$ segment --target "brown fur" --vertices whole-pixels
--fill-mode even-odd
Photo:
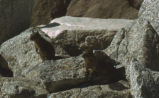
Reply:
[[[114,65],[117,63],[108,56],[107,55],[100,52],[93,53],[93,51],[91,50],[85,50],[82,55],[84,59],[84,65],[86,69],[86,75],[93,76],[98,74],[99,75],[108,75],[112,73],[116,70],[114,67]]]
[[[39,33],[38,30],[33,30],[31,36],[30,35],[30,40],[34,41],[36,50],[40,55],[41,58],[44,62],[44,60],[48,60],[55,59],[55,51],[53,45],[42,37]]]

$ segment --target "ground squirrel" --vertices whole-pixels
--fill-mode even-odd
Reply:
[[[55,51],[53,46],[50,42],[43,38],[39,31],[43,32],[39,29],[41,28],[33,28],[32,31],[32,33],[30,37],[30,40],[34,41],[35,45],[35,46],[37,53],[39,53],[41,58],[43,61],[46,60],[52,60],[53,59],[54,61],[55,57]]]
[[[113,73],[114,71],[115,73],[116,68],[115,70],[114,65],[115,65],[117,64],[115,60],[113,60],[103,52],[101,51],[97,51],[94,53],[93,54],[93,50],[87,49],[88,50],[84,50],[82,54],[82,56],[84,59],[84,65],[86,69],[86,76],[93,77],[91,76],[98,75],[108,75]]]

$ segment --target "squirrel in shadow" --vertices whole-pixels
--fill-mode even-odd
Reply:
[[[83,51],[82,56],[84,59],[84,66],[86,70],[86,77],[92,77],[98,75],[104,75],[108,76],[106,75],[110,75],[115,72],[116,72],[116,70],[114,66],[115,65],[119,64],[115,61],[116,60],[111,59],[108,55],[101,51],[95,51],[93,54],[93,50],[87,49]]]
[[[44,34],[45,33],[41,31],[40,28],[37,27],[32,29],[32,34],[30,36],[30,40],[34,41],[35,45],[36,51],[40,56],[42,60],[42,61],[49,60],[55,60],[67,58],[70,56],[55,56],[55,50],[53,45],[50,40],[50,37],[48,35]],[[49,40],[46,40],[43,36],[42,38],[42,34],[47,38],[49,38]]]
[[[46,60],[50,60],[55,59],[55,51],[54,47],[50,42],[43,38],[41,34],[40,35],[40,31],[43,32],[39,29],[41,28],[36,27],[38,28],[33,28],[32,30],[32,34],[30,36],[30,40],[34,41],[36,50],[36,52],[40,54],[40,56],[43,61]]]

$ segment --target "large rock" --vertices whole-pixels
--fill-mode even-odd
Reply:
[[[155,22],[153,21],[148,21],[148,17],[150,18],[150,17],[145,15],[144,13],[143,16],[136,20],[135,24],[131,28],[122,29],[115,35],[113,40],[111,44],[105,51],[106,53],[116,60],[120,62],[126,67],[127,71],[126,70],[127,79],[130,81],[133,94],[135,97],[136,98],[149,98],[153,91],[158,92],[158,88],[155,87],[156,86],[158,87],[158,82],[159,81],[155,80],[158,76],[151,75],[152,73],[150,72],[155,71],[157,71],[158,73],[159,67],[158,68],[159,60],[158,62],[159,56],[159,47],[159,37],[157,31],[156,32],[155,27],[157,24],[154,26],[151,24]],[[138,66],[134,67],[135,65],[130,63],[133,57],[134,58],[138,61]],[[158,96],[157,92],[156,94],[155,92],[153,96],[150,97],[154,98],[157,98]],[[149,70],[144,73],[141,73],[141,71],[146,69],[147,68]],[[154,16],[153,19],[155,20],[158,18]],[[140,65],[141,67],[143,69],[140,69]],[[129,71],[132,70],[131,72]],[[144,18],[145,16],[145,20]]]
[[[98,38],[99,47],[95,46],[98,47],[95,49],[105,49],[110,43],[114,35],[119,29],[124,28],[131,25],[134,21],[133,20],[121,19],[101,19],[83,18],[78,18],[66,16],[64,17],[63,17],[52,20],[50,26],[42,27],[42,30],[53,39],[54,39],[54,43],[62,45],[62,48],[65,49],[66,52],[65,53],[70,55],[73,56],[79,55],[81,52],[79,49],[81,43],[84,43],[86,37],[89,36],[95,36],[97,40]],[[55,27],[51,28],[51,25]],[[59,51],[60,49],[56,50]],[[58,45],[57,47],[59,47]],[[86,24],[88,25],[85,25]]]
[[[29,39],[30,34],[32,34],[28,31],[30,30],[28,30],[23,33],[7,41],[2,44],[0,49],[0,53],[7,62],[8,63],[8,67],[13,71],[14,76],[23,76],[27,71],[27,68],[33,67],[41,62],[40,56],[36,53],[35,48],[33,42],[32,43]],[[26,70],[24,70],[25,68]]]
[[[91,81],[87,78],[85,78],[85,74],[83,66],[83,60],[81,56],[72,57],[64,59],[56,60],[50,60],[42,62],[39,55],[35,50],[34,43],[29,39],[31,32],[32,27],[19,35],[7,41],[2,44],[0,49],[0,53],[8,63],[8,67],[12,70],[15,78],[22,77],[26,79],[38,81],[44,87],[43,89],[48,91],[51,93],[79,87],[83,87],[95,85],[99,85],[99,83],[113,83],[121,79],[118,75],[113,73],[113,81],[107,77],[95,78]],[[71,41],[79,45],[84,42],[86,37],[93,36],[99,38],[103,44],[108,41],[110,43],[114,35],[119,29],[124,28],[133,24],[134,20],[129,20],[107,19],[109,20],[99,19],[78,18],[68,17],[63,17],[53,21],[48,25],[39,27],[42,31],[44,33],[48,34],[52,40],[54,45],[57,46],[63,44],[75,45]],[[17,84],[14,82],[12,83],[7,83],[3,84],[2,90],[1,90],[4,95],[11,96],[22,97],[25,91],[31,96],[35,96],[39,94],[35,94],[31,84],[30,87]],[[126,96],[123,98],[128,98],[129,92],[127,94],[128,87],[125,94],[125,90],[121,95],[113,90],[107,93],[109,94],[112,92],[118,96]],[[55,47],[57,50],[62,49],[62,52],[66,52],[64,48]],[[56,51],[56,55],[63,54],[63,53]],[[6,86],[14,88],[9,91]],[[70,49],[75,50],[70,45]],[[108,96],[100,94],[99,96]],[[108,39],[103,41],[102,38]],[[91,20],[94,24],[90,24]],[[104,90],[106,94],[108,90]],[[103,45],[106,46],[102,49],[104,49],[108,46]],[[29,83],[23,82],[29,85],[30,81]],[[64,43],[58,43],[61,41]],[[69,39],[66,39],[66,35],[67,37]],[[67,54],[71,56],[73,55]]]
[[[142,22],[139,19],[132,27],[131,29],[123,29],[116,34],[113,41],[112,42],[110,46],[106,49],[106,53],[110,55],[113,58],[119,61],[119,62],[126,63],[123,65],[128,66],[131,58],[133,57],[137,58],[138,61],[144,66],[154,70],[159,70],[159,67],[157,66],[159,63],[158,59],[159,57],[158,55],[159,51],[158,53],[159,38],[157,33],[152,26],[151,23],[146,21]]]
[[[130,5],[128,0],[99,0],[101,1],[97,0],[72,0],[67,10],[67,14],[65,15],[72,16],[81,17],[85,17],[102,18],[119,18],[134,19],[138,17],[138,10],[134,8]],[[133,4],[134,6],[134,1]]]
[[[156,72],[149,69],[143,67],[143,65],[142,65],[134,58],[133,58],[129,67],[130,81],[131,88],[131,92],[134,96],[136,98],[158,98],[159,96],[158,91],[159,93],[159,80],[158,82],[159,78],[159,72]]]
[[[26,77],[30,79],[35,79],[39,81],[42,81],[46,88],[49,92],[55,92],[68,89],[75,87],[78,87],[79,85],[84,83],[87,82],[87,79],[84,79],[85,75],[84,73],[84,69],[82,63],[83,65],[83,59],[80,57],[75,58],[73,57],[65,59],[57,60],[52,60],[46,61],[40,64],[32,69],[29,70],[27,74],[26,72]]]
[[[102,19],[76,18],[70,17],[64,17],[53,20],[49,25],[39,27],[45,33],[49,35],[52,40],[56,50],[56,55],[61,55],[66,54],[72,56],[69,58],[57,60],[52,60],[41,62],[40,56],[36,53],[35,48],[33,42],[29,40],[30,30],[28,30],[17,36],[7,41],[1,45],[0,50],[0,55],[8,62],[8,68],[7,66],[2,65],[1,67],[8,69],[9,68],[13,71],[14,77],[9,80],[5,80],[0,77],[0,98],[9,97],[14,98],[23,97],[27,93],[29,97],[38,98],[45,98],[47,93],[48,98],[65,97],[91,97],[100,98],[98,97],[114,98],[118,97],[125,98],[158,98],[159,96],[158,91],[159,93],[159,72],[158,74],[159,66],[159,55],[158,16],[158,10],[159,1],[155,0],[145,0],[142,5],[138,19],[134,21],[130,20],[126,20],[110,19],[106,20]],[[113,59],[121,63],[117,67],[124,66],[126,69],[126,75],[129,83],[123,83],[114,81],[109,82],[109,77],[104,77],[105,80],[97,78],[90,79],[86,78],[85,79],[84,70],[82,66],[83,61],[80,55],[81,51],[77,49],[81,46],[81,44],[89,45],[94,48],[96,45],[95,49],[102,49]],[[77,52],[79,54],[70,54],[73,52]],[[24,80],[20,79],[20,77],[24,77]],[[101,85],[103,82],[108,84]],[[96,42],[93,47],[93,42]]]
[[[134,22],[134,20],[126,19],[106,19],[94,18],[78,17],[65,16],[63,17],[57,18],[51,21],[51,23],[57,23],[54,25],[52,24],[51,26],[51,24],[45,27],[49,30],[49,26],[52,30],[54,29],[50,27],[53,26],[51,27],[55,26],[56,28],[56,26],[61,25],[60,31],[62,28],[62,30],[67,28],[69,30],[101,30],[116,31],[122,28],[126,27],[130,25]],[[65,26],[66,28],[63,27]]]
[[[63,91],[68,89],[80,87],[84,86],[96,85],[101,83],[101,84],[105,83],[105,84],[117,82],[119,80],[124,79],[123,76],[124,70],[120,69],[117,69],[116,72],[112,73],[112,75],[111,76],[97,77],[93,77],[91,80],[87,77],[85,77],[85,71],[83,65],[84,64],[83,60],[81,56],[77,56],[79,57],[72,57],[64,59],[58,60],[52,60],[46,61],[40,64],[29,71],[26,75],[26,77],[30,79],[34,79],[40,81],[42,81],[44,85],[49,92],[56,92]],[[113,60],[112,62],[114,62]]]
[[[158,22],[159,18],[159,15],[158,17],[159,11],[158,12],[159,6],[159,1],[157,0],[144,0],[144,1],[139,12],[139,14],[140,18],[139,16],[140,21],[146,21],[144,20],[150,21],[152,25],[158,34],[159,34],[159,20]]]
[[[0,3],[0,44],[10,38],[18,34],[24,30],[29,27],[30,23],[30,18],[32,11],[33,0],[13,0],[15,1],[11,0],[1,0]]]
[[[65,17],[61,17],[63,18],[56,19],[50,24],[46,26],[41,27],[41,28],[45,33],[49,35],[54,42],[56,50],[56,54],[59,55],[67,54],[73,56],[71,55],[76,56],[80,54],[81,52],[78,48],[80,44],[80,43],[84,42],[86,37],[89,36],[95,36],[101,39],[106,39],[102,41],[103,45],[105,42],[109,43],[107,45],[110,43],[116,31],[127,26],[127,25],[131,25],[133,22],[133,20],[122,20],[114,19],[116,20],[110,19],[106,20],[102,19],[95,19],[81,18]],[[13,71],[15,77],[16,76],[25,76],[28,71],[41,62],[40,56],[35,52],[35,50],[34,43],[29,39],[31,30],[29,29],[19,35],[9,40],[2,44],[0,49],[0,53],[8,63],[9,68]],[[94,24],[92,26],[90,23],[91,20]],[[57,26],[51,25],[53,24],[58,24]],[[84,24],[88,24],[88,26],[86,25]],[[106,48],[107,46],[104,45]],[[69,47],[69,51],[68,48],[66,47]],[[77,47],[74,46],[77,45]],[[68,45],[69,45],[71,46],[67,46]]]
[[[43,88],[42,84],[39,84],[41,83],[36,81],[30,80],[19,78],[1,78],[0,81],[0,87],[1,85],[0,93],[0,97],[3,98],[47,98],[47,91]]]

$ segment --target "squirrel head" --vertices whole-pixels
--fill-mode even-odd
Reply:
[[[32,32],[32,34],[30,36],[30,40],[35,41],[36,39],[37,41],[40,36],[39,32],[37,31],[36,31]]]

